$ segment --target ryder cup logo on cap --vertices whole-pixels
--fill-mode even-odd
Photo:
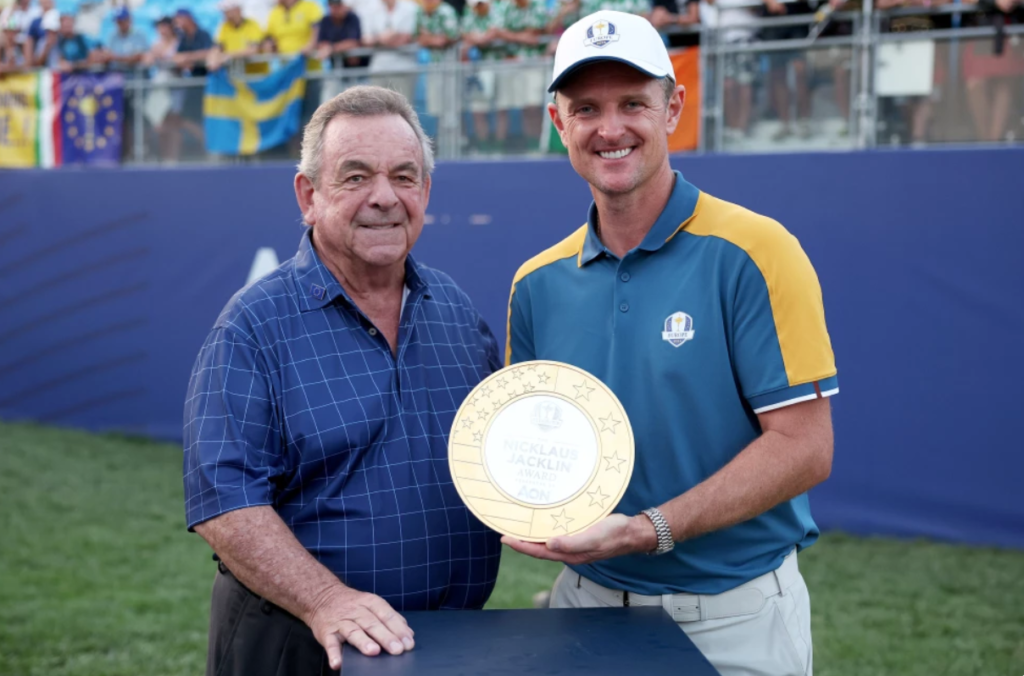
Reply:
[[[609,21],[599,20],[587,29],[587,38],[584,42],[584,46],[592,46],[600,48],[611,42],[619,41],[620,37],[616,32],[616,28],[614,24]]]
[[[669,78],[675,82],[673,67],[662,37],[644,17],[615,11],[603,10],[585,17],[568,28],[560,38],[555,56],[552,82],[547,91],[554,92],[562,85],[567,77],[581,67],[590,63],[602,61],[613,61],[626,64],[653,78]]]

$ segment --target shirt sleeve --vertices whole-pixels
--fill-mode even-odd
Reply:
[[[320,23],[324,15],[322,7],[317,2],[309,2],[309,22],[311,26]]]
[[[247,44],[246,46],[258,46],[263,41],[265,34],[262,28],[255,22],[250,22],[246,29],[245,37]]]
[[[267,20],[266,30],[265,32],[267,36],[272,38],[276,41],[278,36],[280,19],[283,15],[275,7],[269,14]]]
[[[272,480],[285,472],[280,437],[281,430],[273,398],[268,369],[260,351],[245,338],[228,328],[216,328],[209,335],[199,354],[191,376],[185,405],[184,426],[184,482],[187,525],[190,530],[197,524],[235,509],[273,504]]]
[[[752,258],[746,257],[740,269],[731,323],[734,366],[744,396],[756,414],[813,399],[828,397],[839,392],[834,357],[826,325],[820,284],[811,263],[795,238],[786,233],[770,258],[761,259],[763,270]]]
[[[451,39],[456,39],[460,37],[461,33],[457,14],[453,8],[448,11],[444,17],[443,25],[443,29],[446,36]]]
[[[509,305],[505,361],[506,366],[525,361],[535,360],[536,356],[533,337],[532,314],[530,310],[530,303],[528,287],[525,278],[513,284]]]

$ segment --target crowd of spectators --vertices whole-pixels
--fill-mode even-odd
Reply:
[[[536,139],[542,126],[547,72],[536,58],[552,54],[558,36],[572,21],[603,8],[644,15],[661,31],[670,47],[697,45],[700,23],[717,29],[717,39],[729,47],[760,41],[806,39],[813,17],[804,25],[752,26],[756,18],[818,14],[823,10],[860,11],[860,0],[723,0],[325,0],[277,0],[261,22],[247,14],[241,0],[223,0],[219,6],[223,19],[211,36],[187,6],[157,20],[154,40],[136,28],[128,6],[114,6],[115,32],[101,43],[76,31],[76,15],[57,11],[52,0],[6,0],[12,3],[0,12],[0,74],[34,68],[136,70],[156,79],[201,76],[239,60],[239,71],[255,77],[267,73],[275,56],[306,55],[308,70],[360,68],[358,77],[394,88],[413,98],[419,62],[438,63],[454,57],[478,64],[466,82],[464,108],[472,113],[477,144],[506,143],[510,110],[520,110],[524,135]],[[836,108],[844,120],[850,120],[851,58],[838,58],[809,64],[807,50],[795,49],[765,53],[736,52],[724,59],[724,134],[726,142],[744,139],[753,125],[755,85],[778,123],[772,141],[811,136],[811,70],[831,70]],[[984,50],[971,43],[963,56],[969,102],[981,140],[997,140],[1007,126],[1014,94],[1009,80],[1024,75],[1024,63],[1000,50]],[[885,23],[893,31],[931,30],[951,25],[951,14],[933,15],[931,9],[952,2],[992,2],[990,13],[968,15],[956,25],[1021,22],[1024,0],[874,0],[877,8],[922,7],[921,16],[901,16]],[[146,103],[166,153],[174,157],[182,132],[201,139],[202,90],[193,86]],[[914,141],[925,140],[934,105],[931,96],[895,101]],[[431,77],[423,90],[426,113],[440,116],[447,100],[442,77]],[[349,83],[334,77],[323,82],[313,78],[307,90],[307,109]],[[851,35],[851,20],[830,21],[824,35]],[[514,71],[492,65],[511,61],[528,61]],[[945,71],[936,67],[936,90],[941,91]]]

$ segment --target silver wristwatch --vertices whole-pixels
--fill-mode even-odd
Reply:
[[[649,508],[641,512],[648,517],[654,526],[657,537],[657,548],[648,553],[652,555],[658,555],[666,553],[670,551],[674,548],[675,544],[668,522],[658,508]]]

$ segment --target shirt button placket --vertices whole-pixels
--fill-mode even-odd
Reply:
[[[622,268],[626,267],[624,265],[619,268],[618,275],[619,280],[624,284],[629,282],[631,278],[630,272]],[[627,313],[629,310],[629,304],[624,298],[619,298],[618,310],[623,313]]]

